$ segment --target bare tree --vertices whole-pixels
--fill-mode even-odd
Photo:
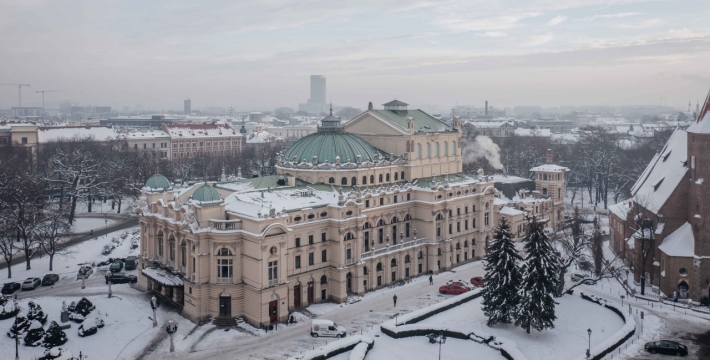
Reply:
[[[597,217],[595,217],[593,223],[593,227],[591,239],[592,252],[592,256],[594,264],[595,275],[599,276],[602,271],[603,262],[604,258],[603,247],[603,241],[599,222]]]
[[[11,191],[7,191],[2,200],[6,202],[4,211],[0,212],[0,216],[4,224],[8,225],[8,230],[13,231],[16,239],[20,243],[19,248],[24,252],[27,270],[31,269],[31,259],[36,254],[39,249],[39,240],[35,233],[37,225],[42,222],[42,207],[44,204],[43,196],[44,186],[41,182],[36,173],[18,171],[11,177],[6,185]]]
[[[36,228],[36,233],[39,239],[39,243],[41,247],[49,256],[49,271],[53,271],[53,262],[55,255],[68,254],[68,248],[62,240],[71,232],[71,225],[68,220],[69,215],[66,207],[59,207],[57,204],[44,208],[44,219]]]
[[[14,234],[13,227],[6,223],[5,222],[5,218],[0,217],[0,253],[2,253],[3,258],[8,265],[7,267],[8,275],[8,279],[12,277],[12,266],[11,266],[13,258],[17,249],[16,246],[16,237],[12,235]]]

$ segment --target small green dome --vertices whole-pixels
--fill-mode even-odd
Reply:
[[[217,190],[213,187],[205,184],[201,186],[194,192],[192,196],[192,200],[197,201],[203,203],[221,203],[222,200]]]
[[[168,179],[162,175],[156,174],[148,179],[145,184],[146,188],[151,191],[165,191],[173,189]]]
[[[318,156],[318,162],[323,163],[327,161],[334,164],[338,155],[342,163],[356,161],[357,155],[361,155],[361,162],[374,161],[379,151],[365,140],[356,135],[343,132],[325,132],[319,131],[319,132],[308,135],[299,140],[288,149],[284,156],[284,161],[292,161],[295,156],[297,162],[311,162],[314,156]]]

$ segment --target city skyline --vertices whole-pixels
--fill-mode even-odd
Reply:
[[[144,108],[181,110],[186,92],[195,100],[194,110],[209,106],[270,109],[284,105],[295,108],[309,97],[309,76],[320,73],[328,79],[328,102],[364,108],[370,100],[375,106],[395,98],[423,107],[436,106],[446,110],[458,104],[480,106],[488,99],[492,106],[538,105],[544,107],[567,105],[666,105],[679,108],[703,99],[710,84],[709,54],[710,28],[705,24],[710,4],[700,1],[590,1],[550,0],[530,2],[508,1],[489,3],[453,1],[435,2],[365,1],[343,7],[323,1],[294,6],[289,3],[255,4],[215,4],[204,8],[193,2],[142,4],[97,4],[69,5],[51,1],[11,3],[0,16],[0,44],[5,50],[2,83],[24,83],[32,85],[23,89],[23,104],[30,106],[41,101],[37,90],[66,89],[66,93],[48,96],[47,104],[57,104],[69,99],[78,103],[121,107],[144,103]],[[17,107],[17,87],[0,86],[0,108]]]

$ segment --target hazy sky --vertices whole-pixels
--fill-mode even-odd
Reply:
[[[663,104],[678,106],[704,99],[710,87],[710,1],[579,0],[457,1],[373,0],[341,1],[98,1],[2,0],[0,15],[0,83],[29,83],[32,87],[23,89],[24,104],[39,103],[41,97],[35,90],[64,89],[68,92],[48,95],[55,104],[66,99],[83,104],[178,109],[187,95],[193,100],[193,110],[208,106],[267,109],[277,106],[295,107],[309,98],[309,74],[323,74],[327,79],[327,97],[335,103],[365,108],[370,100],[377,106],[395,97],[416,106],[439,105],[444,109],[456,104],[481,106],[486,98],[494,106],[532,105]],[[0,86],[0,108],[17,105],[17,87]]]

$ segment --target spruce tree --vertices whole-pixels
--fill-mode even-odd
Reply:
[[[492,326],[497,323],[512,323],[519,298],[517,292],[521,282],[521,276],[517,261],[522,260],[514,245],[506,217],[502,216],[500,220],[499,226],[494,229],[494,235],[487,248],[485,258],[486,262],[485,269],[483,301],[482,300],[483,311],[488,318],[487,325]]]
[[[555,314],[555,304],[554,297],[558,283],[559,261],[554,249],[543,229],[544,225],[534,216],[528,219],[528,227],[524,240],[525,259],[522,266],[522,285],[518,291],[519,301],[516,311],[516,326],[522,326],[529,334],[531,328],[540,331],[549,328],[554,328]]]

